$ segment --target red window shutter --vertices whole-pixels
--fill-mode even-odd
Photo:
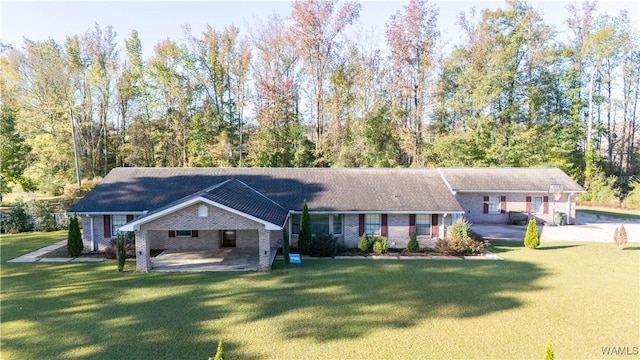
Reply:
[[[409,234],[417,232],[416,231],[416,227],[415,229],[416,223],[416,215],[414,214],[410,214],[409,217]]]
[[[438,236],[439,231],[438,230],[438,215],[436,214],[432,214],[431,229],[431,237],[433,238],[437,238]]]
[[[483,199],[483,213],[488,214],[489,210],[489,197],[487,196],[486,195]]]
[[[104,238],[111,238],[111,232],[110,215],[104,215]]]
[[[387,237],[388,233],[387,220],[387,214],[382,214],[381,217],[381,236],[383,237]]]
[[[543,199],[543,212],[544,214],[548,214],[549,212],[549,200],[548,196],[544,196]]]
[[[129,222],[133,220],[134,220],[134,215],[126,215],[126,221]]]
[[[526,211],[527,213],[531,213],[531,196],[526,196]]]
[[[192,230],[192,237],[198,237],[199,233],[198,235],[198,230]]]
[[[168,232],[168,236],[169,238],[173,238],[177,235],[176,234],[175,230],[169,230]]]
[[[500,210],[501,214],[507,213],[506,212],[506,196],[501,196],[500,201]]]
[[[359,231],[358,233],[361,237],[364,232],[365,222],[365,215],[363,214],[359,214]]]

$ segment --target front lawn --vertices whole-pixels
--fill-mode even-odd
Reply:
[[[218,339],[222,339],[227,359],[306,359],[533,358],[542,359],[548,340],[552,338],[557,359],[602,358],[602,346],[639,347],[640,340],[640,247],[617,251],[613,244],[543,243],[539,250],[529,250],[510,242],[494,242],[494,249],[505,261],[455,260],[304,260],[302,265],[283,270],[280,263],[270,273],[118,273],[115,261],[96,263],[5,263],[9,259],[65,237],[60,233],[2,236],[1,301],[2,310],[1,337],[2,359],[54,358],[93,359],[204,359],[214,355]]]

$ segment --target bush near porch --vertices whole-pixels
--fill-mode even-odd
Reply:
[[[3,359],[50,358],[179,358],[206,359],[222,338],[226,357],[248,359],[335,358],[542,358],[548,339],[553,339],[554,356],[561,359],[602,357],[603,346],[638,346],[640,309],[638,275],[640,247],[635,244],[620,252],[608,243],[581,243],[545,242],[536,252],[528,251],[521,243],[494,241],[493,248],[505,261],[402,261],[307,259],[299,266],[284,269],[279,262],[270,273],[154,273],[116,272],[113,261],[98,263],[5,263],[10,259],[65,238],[64,232],[3,235],[1,259],[2,301],[1,346]]]

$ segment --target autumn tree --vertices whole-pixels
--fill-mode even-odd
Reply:
[[[337,0],[322,1],[304,0],[294,0],[291,16],[294,22],[291,33],[292,39],[296,45],[296,52],[302,60],[307,81],[310,90],[309,107],[313,115],[315,126],[316,157],[320,157],[323,151],[321,144],[325,126],[325,94],[332,66],[340,45],[338,37],[344,32],[346,27],[352,24],[359,16],[361,4],[353,2],[345,2],[340,8],[336,8]]]

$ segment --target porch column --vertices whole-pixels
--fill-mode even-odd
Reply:
[[[271,250],[271,242],[270,235],[271,232],[263,228],[258,230],[259,234],[259,256],[258,271],[269,271],[271,268],[270,260],[271,256],[270,252]]]
[[[147,237],[147,230],[139,230],[135,232],[136,260],[136,271],[141,272],[148,272],[152,268],[150,260],[150,255]]]

